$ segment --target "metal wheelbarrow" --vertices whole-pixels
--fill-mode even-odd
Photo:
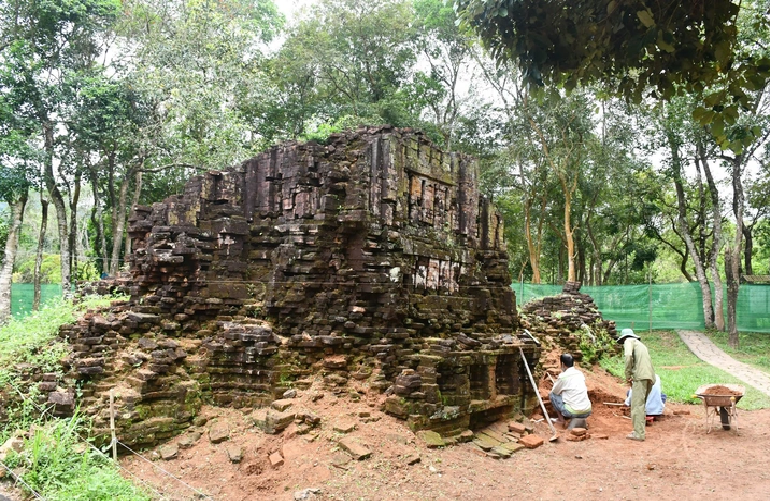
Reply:
[[[723,430],[731,430],[731,421],[733,421],[736,431],[738,430],[738,419],[737,404],[745,393],[745,386],[734,384],[708,384],[698,387],[695,396],[702,399],[706,413],[706,422],[708,429],[707,433],[711,433],[712,423],[715,417],[719,416]]]

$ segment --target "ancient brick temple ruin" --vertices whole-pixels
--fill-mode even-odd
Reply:
[[[534,344],[520,339],[500,216],[478,190],[478,163],[462,154],[441,152],[421,133],[392,128],[367,128],[331,136],[328,145],[288,143],[277,146],[231,170],[207,173],[189,180],[183,193],[149,207],[135,207],[129,222],[133,248],[129,301],[60,329],[72,345],[67,380],[79,379],[84,407],[102,430],[109,425],[108,391],[116,390],[118,439],[129,444],[152,444],[188,427],[203,402],[240,407],[266,406],[289,388],[306,388],[314,383],[342,393],[353,386],[386,395],[383,410],[407,421],[413,429],[434,429],[446,434],[455,434],[531,405],[532,394],[518,348],[534,363],[539,355]]]

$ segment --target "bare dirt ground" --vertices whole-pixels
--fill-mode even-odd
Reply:
[[[488,458],[477,446],[468,443],[430,450],[399,421],[376,410],[378,402],[363,395],[358,403],[326,391],[321,399],[311,403],[311,391],[299,393],[295,407],[313,410],[322,420],[318,428],[309,434],[297,435],[295,424],[279,435],[268,435],[253,427],[249,413],[233,409],[205,408],[209,422],[198,429],[204,435],[190,448],[180,448],[178,458],[166,461],[157,458],[154,463],[217,500],[293,500],[297,492],[311,487],[321,492],[306,499],[367,500],[392,499],[532,499],[592,499],[765,500],[770,499],[770,471],[766,465],[770,452],[770,410],[740,412],[740,432],[718,429],[706,434],[702,406],[668,405],[666,417],[647,428],[647,441],[641,444],[624,439],[632,424],[618,407],[603,406],[603,402],[621,402],[626,390],[613,377],[598,368],[587,373],[594,414],[588,420],[591,439],[576,443],[560,440],[535,449],[518,451],[509,459]],[[195,493],[137,457],[125,457],[120,464],[149,483],[169,500],[201,499]],[[357,462],[340,450],[337,443],[343,434],[333,430],[335,423],[353,420],[357,429],[348,434],[371,449],[372,457]],[[207,428],[216,421],[229,423],[230,440],[212,445]],[[226,447],[242,446],[243,461],[232,465]],[[551,434],[544,422],[535,423],[535,432],[547,440]],[[284,464],[273,468],[268,458],[275,451],[284,456]],[[674,410],[690,411],[688,416],[672,416]],[[599,434],[610,435],[608,440],[596,439]],[[543,382],[540,391],[545,391],[551,383]],[[419,455],[419,462],[409,465]]]

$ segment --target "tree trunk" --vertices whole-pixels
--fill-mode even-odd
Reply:
[[[12,215],[6,243],[3,264],[0,270],[0,323],[4,323],[10,319],[11,315],[11,294],[13,270],[18,246],[18,238],[22,224],[28,196],[26,189],[25,192],[15,201],[11,202]]]
[[[578,259],[578,267],[579,273],[578,278],[581,283],[586,283],[587,281],[586,274],[587,276],[586,267],[586,255],[584,243],[583,238],[578,243],[577,255]]]
[[[58,238],[59,236],[62,295],[66,298],[71,297],[71,276],[68,228],[66,206],[61,193],[56,183],[53,167],[54,151],[54,132],[53,125],[47,119],[43,121],[44,144],[45,150],[44,177],[43,175],[45,185],[55,209],[57,220]]]
[[[705,263],[708,259],[706,251],[706,242],[708,238],[706,224],[706,199],[702,179],[701,168],[700,163],[696,161],[696,182],[698,201],[698,209],[696,226],[698,231],[697,246],[699,253],[699,257],[702,263]]]
[[[733,210],[736,220],[736,227],[735,238],[730,250],[730,260],[726,259],[725,267],[730,267],[730,274],[727,279],[728,285],[727,303],[728,317],[728,340],[730,347],[739,348],[739,339],[737,321],[737,305],[740,283],[741,248],[743,235],[743,214],[744,196],[742,182],[742,155],[732,158],[731,165],[732,169],[731,176],[733,191]]]
[[[594,233],[591,224],[591,212],[589,212],[586,218],[586,230],[594,252],[591,253],[591,264],[589,268],[589,285],[601,285],[602,273],[602,269],[601,250]]]
[[[117,274],[119,267],[120,252],[122,248],[123,238],[123,232],[125,227],[126,215],[126,211],[127,195],[129,182],[127,178],[121,185],[119,190],[118,203],[115,211],[113,211],[115,218],[113,221],[112,255],[110,261],[109,273],[113,276]]]
[[[687,208],[683,185],[683,181],[681,171],[681,161],[679,154],[678,146],[674,143],[672,138],[669,139],[672,156],[673,177],[676,191],[678,206],[678,217],[681,235],[685,242],[695,265],[696,276],[702,291],[702,302],[704,317],[705,329],[714,329],[714,317],[710,285],[706,276],[705,271],[696,246],[691,234],[686,218],[687,214]]]
[[[139,204],[141,194],[143,175],[143,173],[141,169],[136,172],[135,178],[134,191],[131,205],[129,208],[129,215],[133,208]],[[126,230],[125,243],[125,259],[129,260],[132,252],[130,236]]]
[[[48,210],[49,201],[44,198],[42,189],[40,193],[41,209],[41,223],[33,276],[33,303],[32,308],[36,311],[40,309],[41,295],[41,274],[45,237],[47,228]]]
[[[607,268],[604,272],[603,279],[601,273],[601,263],[599,268],[600,278],[600,282],[596,285],[604,285],[610,281],[611,274],[614,268],[617,263],[617,258],[611,258]],[[630,226],[628,226],[624,234],[614,237],[609,249],[616,249],[621,244],[623,239],[628,240],[629,230],[630,232]]]
[[[737,302],[739,291],[739,278],[738,280],[740,257],[740,253],[732,248],[732,244],[728,244],[725,248],[725,267],[727,286],[727,312],[728,334],[728,342],[731,347],[737,348],[739,345],[739,339],[737,327]]]
[[[92,221],[96,229],[96,240],[95,244],[97,247],[96,251],[100,261],[98,267],[100,274],[109,270],[108,256],[104,229],[103,212],[103,206],[99,195],[97,173],[92,167],[89,171],[89,175],[94,196],[94,206],[91,213]]]
[[[110,263],[110,275],[114,276],[117,275],[119,268],[120,256],[123,240],[123,234],[127,217],[127,195],[131,177],[133,174],[133,169],[127,171],[123,182],[120,187],[117,204],[113,209],[114,218],[113,221],[113,242],[112,255]],[[143,162],[138,166],[141,170]]]
[[[571,197],[572,193],[566,189],[566,183],[563,183],[565,199],[565,217],[564,226],[567,245],[568,273],[568,281],[572,282],[576,281],[575,263],[574,234],[574,230],[571,225]]]
[[[744,246],[744,266],[743,273],[746,275],[753,275],[753,229],[754,225],[747,225],[743,224],[743,235],[745,239]]]
[[[702,164],[708,185],[712,204],[713,234],[712,243],[710,253],[710,261],[709,265],[712,281],[714,285],[714,326],[719,331],[725,331],[724,304],[724,289],[719,272],[718,265],[718,258],[723,241],[722,220],[721,210],[718,192],[709,164],[705,156],[705,152],[702,145],[698,144],[697,148],[699,157]]]
[[[70,233],[68,242],[70,257],[70,264],[72,272],[72,280],[76,283],[78,279],[77,256],[77,206],[81,191],[82,173],[79,168],[75,175],[72,197],[70,201]]]
[[[680,271],[685,277],[688,282],[693,282],[694,280],[687,269],[687,264],[689,256],[689,248],[685,247],[685,251],[681,258],[680,263]]]
[[[529,256],[529,260],[532,271],[532,284],[541,284],[539,241],[537,246],[533,239],[531,226],[532,222],[531,219],[532,199],[529,195],[526,180],[523,163],[519,162],[519,173],[521,178],[522,186],[524,186],[524,213],[525,219],[524,223],[525,237]]]

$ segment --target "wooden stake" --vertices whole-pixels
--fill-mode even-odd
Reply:
[[[115,428],[115,423],[114,400],[114,390],[110,388],[110,422],[113,458],[113,460],[117,462],[117,442]]]

